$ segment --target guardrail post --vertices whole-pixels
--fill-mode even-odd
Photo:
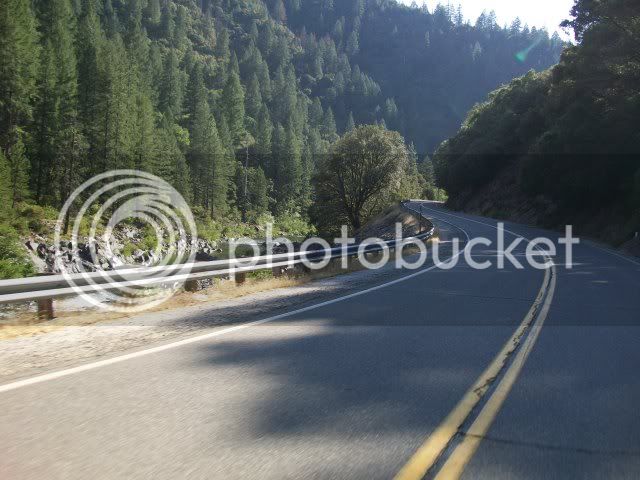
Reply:
[[[37,314],[38,320],[45,321],[53,320],[55,318],[55,314],[53,298],[42,298],[37,300]],[[51,273],[40,273],[36,276],[49,276],[54,275]]]
[[[186,292],[194,293],[199,291],[200,289],[200,284],[198,280],[187,280],[184,287]]]
[[[237,272],[234,274],[236,286],[240,286],[243,285],[246,281],[246,272]]]
[[[54,307],[52,298],[46,298],[44,299],[38,299],[37,304],[38,311],[37,315],[39,320],[46,321],[53,320],[55,317]]]

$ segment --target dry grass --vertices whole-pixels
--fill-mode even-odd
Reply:
[[[155,312],[178,309],[191,306],[217,302],[233,299],[267,291],[304,285],[310,282],[364,270],[366,267],[356,258],[351,258],[346,269],[342,268],[340,259],[332,260],[324,269],[305,273],[286,273],[282,276],[276,278],[269,272],[262,272],[253,276],[249,275],[245,283],[241,285],[236,285],[235,281],[216,279],[213,286],[195,293],[181,291],[159,306],[148,311]],[[32,336],[57,330],[70,325],[79,326],[88,326],[107,321],[129,318],[137,314],[130,314],[97,310],[84,310],[80,311],[58,311],[57,316],[54,320],[43,322],[38,320],[36,312],[21,312],[12,317],[11,322],[0,326],[0,341],[21,336]],[[410,247],[403,252],[406,257],[418,253],[418,248]],[[368,254],[368,261],[373,262],[380,260],[382,254]]]

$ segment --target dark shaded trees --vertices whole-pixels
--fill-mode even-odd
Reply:
[[[636,39],[640,34],[640,6],[635,2],[600,2],[576,1],[573,23],[581,43],[566,50],[557,66],[543,73],[532,72],[491,93],[488,101],[475,107],[469,114],[461,131],[438,149],[434,159],[439,182],[450,193],[452,204],[461,207],[478,199],[480,192],[491,192],[491,204],[499,205],[503,215],[517,215],[519,206],[526,204],[539,222],[547,226],[569,223],[586,228],[589,234],[606,235],[608,241],[623,241],[640,229],[638,184],[636,179],[640,177],[640,140],[634,120],[640,117],[640,61]],[[593,219],[606,214],[608,224],[617,226],[604,233],[601,228],[592,226]]]

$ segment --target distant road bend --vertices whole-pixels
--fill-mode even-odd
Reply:
[[[475,261],[494,260],[491,269],[474,270],[461,261],[448,271],[429,264],[419,270],[403,272],[396,280],[347,296],[264,319],[214,328],[193,337],[22,379],[0,385],[0,479],[299,479],[415,479],[428,478],[505,479],[638,478],[640,474],[640,327],[640,262],[584,241],[574,249],[574,269],[565,269],[562,250],[550,270],[495,268],[496,248],[477,246],[472,250]],[[497,221],[448,211],[439,205],[425,202],[422,209],[439,229],[443,261],[451,255],[451,240],[459,238],[463,249],[473,237],[484,236],[495,241]],[[558,234],[508,223],[509,236],[531,239],[543,235],[557,240]],[[528,243],[522,242],[513,254],[522,256]]]

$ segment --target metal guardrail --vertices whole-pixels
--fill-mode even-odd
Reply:
[[[416,236],[374,244],[364,243],[319,250],[310,250],[256,257],[151,267],[137,268],[65,275],[52,275],[6,280],[0,280],[0,304],[50,299],[83,293],[89,293],[128,287],[151,287],[166,284],[247,273],[247,272],[294,266],[304,261],[311,262],[377,252],[394,249],[410,240],[425,240],[433,236],[434,228],[432,227]],[[416,210],[401,204],[405,208],[419,214],[422,222],[424,217]]]

